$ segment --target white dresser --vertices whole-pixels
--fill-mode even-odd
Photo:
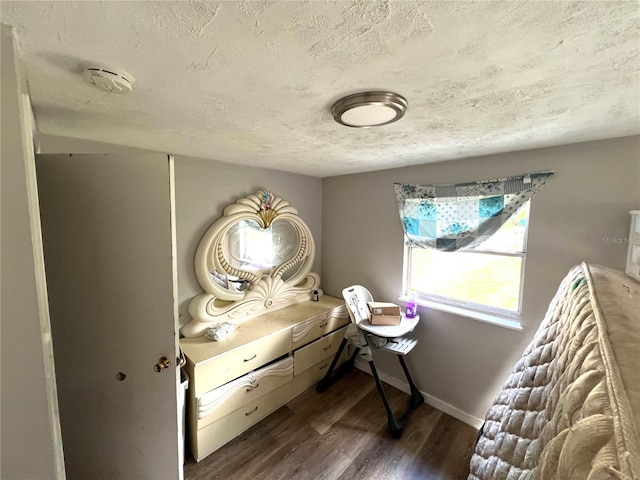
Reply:
[[[349,319],[343,300],[323,295],[318,302],[308,301],[262,315],[238,324],[236,331],[221,341],[213,341],[203,337],[180,339],[187,362],[184,367],[190,378],[187,407],[190,447],[194,458],[199,461],[313,385],[323,377],[340,345]],[[341,362],[347,357],[346,348]]]

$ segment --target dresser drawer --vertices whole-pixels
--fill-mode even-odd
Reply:
[[[293,377],[293,356],[284,359],[252,372],[217,388],[197,399],[198,417],[197,427],[201,428],[245,405],[255,401],[260,397],[292,381]]]
[[[319,381],[325,376],[334,357],[333,354],[323,359],[319,362],[313,365],[299,374],[293,377],[293,382],[292,386],[293,392],[293,397],[295,397],[306,390],[311,387]],[[335,368],[337,368],[345,362],[349,357],[348,348],[345,347],[337,363]]]
[[[350,321],[344,304],[324,314],[294,326],[292,330],[292,347],[294,350],[303,346],[333,331],[342,326],[346,325]]]
[[[344,327],[326,336],[321,338],[310,344],[294,352],[294,375],[298,375],[317,363],[318,359],[322,359],[333,356],[337,351],[346,331],[346,327]]]
[[[251,426],[291,400],[292,396],[291,383],[288,383],[238,409],[201,428],[197,432],[197,443],[192,448],[192,453],[195,459],[199,461],[238,435]]]
[[[285,329],[212,358],[205,362],[196,365],[194,369],[194,395],[199,398],[205,393],[253,370],[286,354],[291,351],[291,336],[290,329]]]

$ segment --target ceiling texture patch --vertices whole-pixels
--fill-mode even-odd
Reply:
[[[14,27],[39,132],[44,135],[63,136],[281,170],[320,177],[376,170],[629,135],[640,134],[640,5],[637,1],[563,2],[494,2],[300,1],[69,2],[49,1],[2,1],[1,22]],[[401,121],[378,128],[347,128],[335,122],[330,108],[343,96],[370,91],[398,92],[410,105]],[[96,60],[129,72],[136,79],[132,92],[115,96],[83,84],[83,62]]]

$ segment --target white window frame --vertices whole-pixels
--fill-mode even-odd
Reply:
[[[522,311],[522,305],[524,293],[524,277],[526,265],[527,244],[529,227],[530,207],[527,217],[526,228],[523,238],[523,252],[505,252],[493,250],[476,248],[472,249],[461,249],[460,252],[465,252],[484,255],[495,255],[503,257],[518,257],[522,259],[520,273],[520,288],[517,311],[513,311],[438,295],[422,292],[417,289],[413,289],[416,295],[418,304],[431,308],[444,311],[517,330],[523,330],[520,322]],[[403,270],[402,295],[399,300],[407,301],[409,291],[413,288],[410,283],[411,273],[411,255],[413,250],[421,247],[413,247],[405,243],[403,259]]]

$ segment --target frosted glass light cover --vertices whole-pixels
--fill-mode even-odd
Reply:
[[[382,105],[366,105],[353,108],[343,113],[341,117],[342,121],[347,124],[360,127],[365,126],[373,126],[383,124],[389,122],[397,116],[397,112],[392,108]]]

